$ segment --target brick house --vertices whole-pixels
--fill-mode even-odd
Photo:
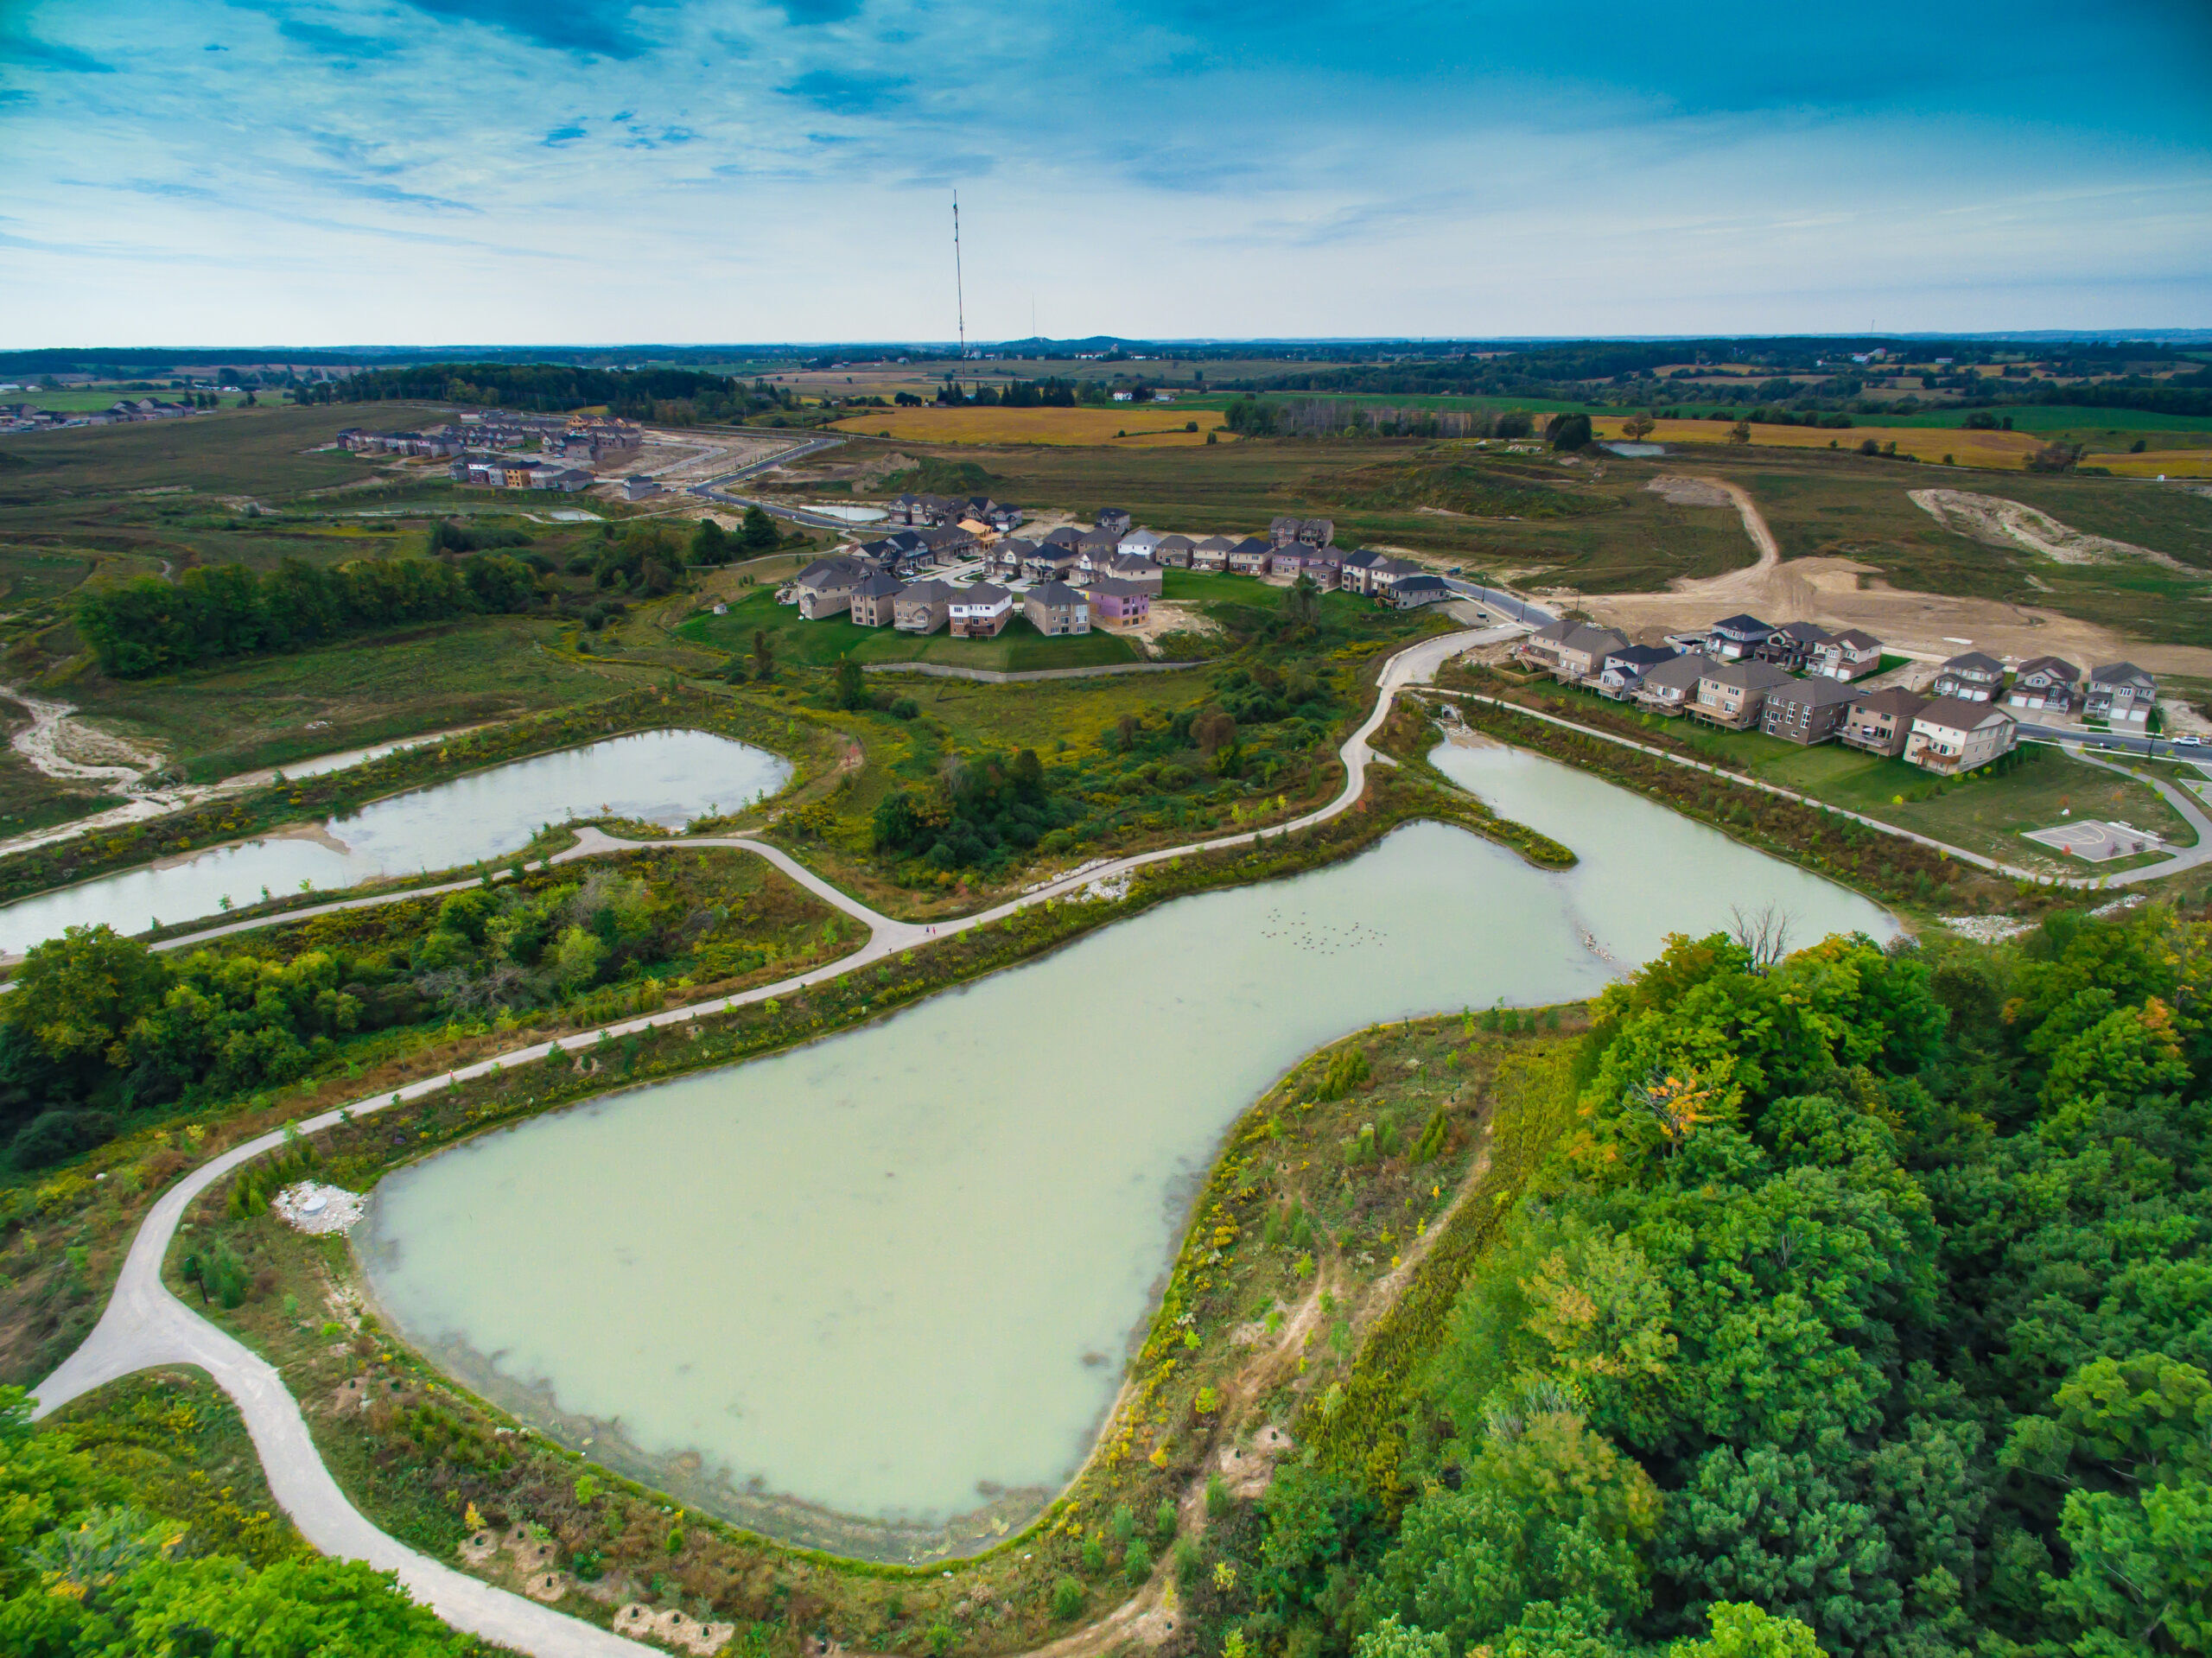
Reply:
[[[1863,630],[1850,627],[1830,636],[1813,647],[1808,656],[1808,670],[1835,680],[1853,681],[1878,670],[1882,651],[1881,642]]]
[[[1835,737],[1860,695],[1847,683],[1822,677],[1812,677],[1773,688],[1764,697],[1759,727],[1766,734],[1807,746],[1825,742]]]
[[[932,579],[912,583],[893,600],[894,626],[898,631],[923,634],[929,634],[947,625],[950,604],[956,590],[947,583]]]
[[[1090,630],[1090,605],[1084,593],[1058,581],[1046,581],[1032,587],[1023,597],[1023,615],[1039,632],[1053,636],[1087,634]]]

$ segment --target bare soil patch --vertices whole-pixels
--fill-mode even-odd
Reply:
[[[2004,498],[1942,488],[1909,491],[1909,499],[1945,528],[1988,545],[2025,549],[2063,563],[2091,565],[2138,557],[2188,575],[2190,567],[2168,555],[2138,544],[2084,533],[2039,510]]]

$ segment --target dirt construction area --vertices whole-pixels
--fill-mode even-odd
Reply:
[[[1775,623],[1806,619],[1834,631],[1855,626],[1874,634],[1891,652],[1934,663],[1970,649],[2019,659],[2049,653],[2085,666],[2128,660],[2153,673],[2212,678],[2212,649],[2135,641],[2106,627],[2029,606],[1899,590],[1885,584],[1872,568],[1843,557],[1815,557],[1782,562],[1777,544],[1747,492],[1719,478],[1662,477],[1649,486],[1684,505],[1719,505],[1708,490],[1723,497],[1736,508],[1759,556],[1755,564],[1712,578],[1679,580],[1665,592],[1618,594],[1547,592],[1546,600],[1580,607],[1601,623],[1652,643],[1668,633],[1700,628],[1733,613],[1746,612]]]

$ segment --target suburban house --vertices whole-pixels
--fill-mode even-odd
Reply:
[[[1393,608],[1402,610],[1448,600],[1455,596],[1441,577],[1432,574],[1424,573],[1402,578],[1378,594],[1378,602]]]
[[[1086,634],[1090,631],[1090,607],[1084,593],[1058,581],[1046,581],[1031,588],[1023,597],[1024,617],[1041,633],[1048,635]]]
[[[1914,715],[1903,758],[1931,772],[1956,775],[1975,771],[2013,748],[2018,725],[2011,715],[1988,702],[1940,696]]]
[[[912,531],[926,551],[926,556],[938,562],[951,561],[977,549],[977,541],[971,533],[957,526],[944,525]]]
[[[1164,585],[1163,568],[1149,558],[1123,553],[1116,556],[1102,574],[1117,580],[1147,587],[1155,598],[1160,594]]]
[[[1349,555],[1340,568],[1340,585],[1365,596],[1379,596],[1401,581],[1428,573],[1423,565],[1389,556],[1376,555],[1355,566]]]
[[[1627,645],[1605,654],[1594,689],[1613,700],[1624,700],[1635,691],[1645,673],[1662,664],[1677,659],[1678,653],[1669,647]]]
[[[1810,671],[1835,680],[1853,681],[1878,670],[1883,649],[1880,641],[1861,629],[1850,628],[1827,637],[1811,648],[1806,661]]]
[[[892,520],[911,526],[933,525],[944,523],[952,512],[953,504],[944,497],[908,492],[895,497],[888,505],[887,511]]]
[[[1151,556],[1165,568],[1191,569],[1195,544],[1192,538],[1179,534],[1171,534],[1161,537]]]
[[[654,478],[644,474],[636,474],[624,479],[620,486],[625,502],[633,502],[647,499],[658,493],[661,486]]]
[[[1116,507],[1107,507],[1099,511],[1095,518],[1095,527],[1109,531],[1117,537],[1129,530],[1133,524],[1131,516],[1126,510]]]
[[[1226,569],[1230,554],[1236,543],[1226,537],[1217,535],[1199,540],[1193,547],[1191,563],[1193,569],[1219,571]]]
[[[2053,656],[2038,656],[2023,663],[2016,673],[2006,699],[2012,707],[2062,712],[2071,710],[2079,690],[2080,670],[2075,665]]]
[[[1558,643],[1554,672],[1564,683],[1579,683],[1599,674],[1607,656],[1628,645],[1625,636],[1613,630],[1578,623]]]
[[[1792,681],[1768,690],[1762,708],[1760,727],[1766,734],[1808,746],[1825,742],[1836,735],[1861,694],[1843,682],[1816,677]]]
[[[989,549],[987,574],[995,578],[1011,578],[1021,575],[1039,551],[1035,543],[1020,537],[1005,537]]]
[[[1255,537],[1248,537],[1233,546],[1227,556],[1227,568],[1230,572],[1255,575],[1264,574],[1270,563],[1274,550],[1270,542]]]
[[[1103,626],[1125,626],[1141,623],[1148,618],[1154,591],[1143,584],[1107,575],[1092,582],[1084,593],[1096,622]]]
[[[1903,686],[1893,686],[1867,694],[1847,708],[1839,738],[1844,745],[1893,759],[1904,752],[1914,718],[1927,706],[1929,700]]]
[[[1328,545],[1333,539],[1334,522],[1323,518],[1301,519],[1290,516],[1281,516],[1271,520],[1268,538],[1276,547],[1286,548],[1296,543],[1316,548]]]
[[[1022,572],[1033,580],[1064,581],[1075,570],[1080,557],[1067,543],[1056,543],[1048,539],[1024,557]]]
[[[1515,653],[1531,664],[1548,670],[1557,669],[1560,648],[1564,640],[1583,625],[1560,619],[1548,624],[1522,638],[1515,647]]]
[[[812,620],[849,612],[853,590],[865,576],[873,573],[873,567],[856,558],[840,556],[815,561],[800,572],[794,583],[797,603],[802,618]]]
[[[855,624],[872,627],[892,626],[895,619],[895,600],[906,590],[905,585],[889,574],[878,570],[861,578],[851,590],[849,597],[849,613]]]
[[[1694,701],[1699,683],[1710,661],[1699,652],[1686,652],[1644,670],[1633,693],[1634,700],[1643,707],[1669,716],[1679,715]]]
[[[995,526],[985,521],[970,517],[963,517],[956,526],[978,546],[988,549],[1000,538],[1000,532]]]
[[[1722,662],[1734,662],[1754,657],[1776,632],[1775,626],[1746,613],[1739,613],[1714,623],[1705,637],[1704,648],[1707,656]]]
[[[987,496],[969,497],[961,505],[963,518],[977,519],[1002,532],[1014,529],[1021,521],[1023,514],[1020,509],[995,500]]]
[[[1072,553],[1079,551],[1083,532],[1072,526],[1061,525],[1048,532],[1044,538],[1043,545],[1064,547]]]
[[[1688,704],[1688,710],[1694,717],[1727,729],[1745,730],[1758,723],[1763,702],[1770,690],[1797,683],[1789,674],[1770,664],[1743,660],[1708,662],[1699,677],[1695,698]]]
[[[2105,719],[2113,723],[2145,723],[2156,697],[2156,683],[2152,676],[2130,663],[2120,662],[2091,668],[2082,707],[2084,717]]]
[[[1077,539],[1077,549],[1083,562],[1080,568],[1102,571],[1119,550],[1120,533],[1105,528],[1095,528],[1080,534]]]
[[[1814,649],[1828,638],[1827,631],[1814,624],[1800,620],[1775,628],[1756,654],[1758,657],[1795,672],[1804,668]]]
[[[955,590],[947,583],[932,579],[911,584],[893,600],[894,626],[898,631],[929,634],[945,626]]]
[[[1154,559],[1164,537],[1147,528],[1139,528],[1128,531],[1119,539],[1118,550],[1123,555]]]
[[[1011,617],[1014,594],[1007,589],[994,583],[981,582],[964,589],[953,589],[947,609],[953,637],[994,638],[1002,632]]]
[[[2002,663],[1985,653],[1970,651],[1943,662],[1930,688],[1934,698],[1982,702],[1993,702],[2002,684],[2005,672]]]
[[[1288,548],[1277,549],[1271,554],[1268,562],[1268,570],[1271,575],[1293,579],[1304,573],[1307,550],[1301,544],[1294,543]]]

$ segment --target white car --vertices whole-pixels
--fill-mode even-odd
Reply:
[[[2206,746],[2203,736],[2191,732],[2175,737],[2172,740],[2175,746],[2193,748]]]

